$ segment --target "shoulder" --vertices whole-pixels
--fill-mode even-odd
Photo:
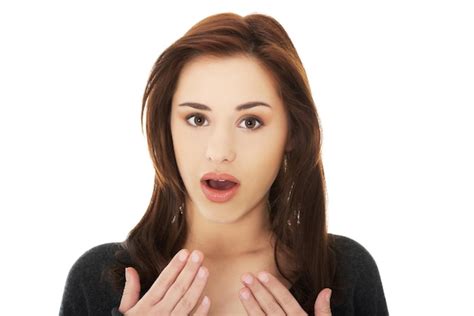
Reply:
[[[336,259],[336,273],[341,280],[345,298],[345,305],[344,309],[349,309],[353,311],[353,315],[388,315],[384,291],[378,267],[374,258],[368,250],[361,244],[353,239],[342,235],[328,234]]]
[[[117,242],[112,242],[110,243],[106,243],[95,246],[87,250],[76,260],[71,269],[71,270],[78,270],[82,272],[86,272],[91,269],[96,270],[98,266],[102,266],[106,265],[115,261],[114,255],[116,251],[122,248],[122,244]]]
[[[114,293],[110,285],[105,279],[104,271],[116,262],[115,255],[115,251],[122,249],[122,244],[117,242],[106,243],[95,246],[87,250],[75,260],[69,271],[64,288],[63,296],[60,311],[60,315],[84,315],[82,314],[97,315],[106,312],[110,313],[111,308],[117,303],[118,293]]]
[[[350,269],[351,268],[358,271],[364,270],[368,268],[376,268],[376,264],[374,259],[370,252],[361,244],[353,239],[342,235],[328,234],[331,241],[332,238],[333,251],[334,250],[340,263],[346,265],[350,265]]]
[[[95,246],[87,250],[75,261],[70,270],[68,276],[68,281],[73,280],[77,282],[81,282],[82,284],[91,286],[96,284],[98,282],[102,283],[104,281],[103,277],[104,277],[103,273],[105,269],[116,263],[115,254],[116,251],[122,249],[122,243],[113,242],[111,243],[106,243]]]

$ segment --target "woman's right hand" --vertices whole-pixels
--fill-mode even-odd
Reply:
[[[140,284],[138,272],[133,268],[127,267],[128,274],[120,304],[119,311],[126,316],[139,315],[188,315],[195,307],[200,297],[207,282],[208,272],[207,268],[201,265],[203,258],[202,252],[196,250],[189,256],[187,249],[182,249],[175,256],[167,266],[163,270],[148,291],[139,300],[140,290]],[[210,300],[205,296],[194,315],[207,315],[210,307]]]

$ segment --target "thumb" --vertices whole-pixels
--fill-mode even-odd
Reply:
[[[332,290],[328,288],[324,288],[318,295],[314,305],[315,316],[330,316],[332,315],[330,305],[330,295],[332,294]]]
[[[138,272],[132,267],[126,267],[125,274],[126,280],[121,300],[119,310],[122,313],[124,313],[130,309],[138,302],[140,293],[140,284]]]

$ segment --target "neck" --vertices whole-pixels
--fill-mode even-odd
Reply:
[[[266,200],[264,200],[243,216],[231,222],[227,222],[223,223],[210,220],[202,215],[202,213],[195,209],[195,205],[191,203],[187,203],[185,214],[188,227],[188,235],[184,247],[190,251],[197,249],[203,252],[206,258],[212,259],[227,258],[259,253],[268,250],[268,247],[272,245],[272,240],[273,234],[270,228],[269,217]]]

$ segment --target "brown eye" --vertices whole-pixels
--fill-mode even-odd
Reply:
[[[246,129],[255,130],[259,129],[263,124],[262,123],[259,119],[253,117],[249,117],[243,120],[244,123],[245,121],[245,127]],[[257,127],[256,126],[255,128],[256,124],[260,124]]]
[[[189,122],[190,121],[195,123],[196,125],[192,124],[190,125],[195,126],[199,127],[203,125],[200,125],[205,121],[204,117],[198,114],[195,114],[188,116],[186,120]]]
[[[197,113],[193,113],[186,118],[186,120],[191,126],[198,127],[202,127],[207,125],[203,125],[204,121],[206,121],[206,117],[202,115]],[[255,117],[248,117],[244,119],[241,121],[246,123],[244,129],[247,129],[251,131],[254,131],[258,129],[263,125],[264,125],[262,121],[259,119]]]

